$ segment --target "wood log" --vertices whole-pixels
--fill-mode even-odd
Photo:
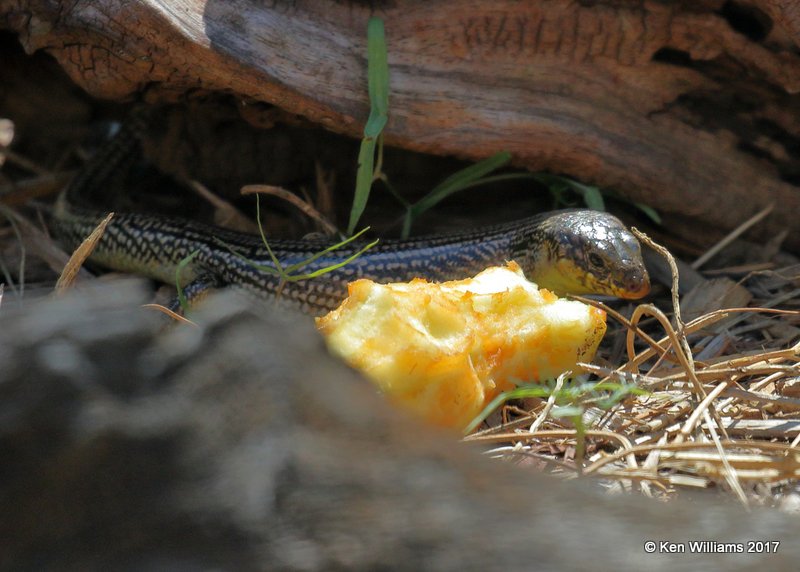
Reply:
[[[471,0],[436,3],[407,0],[376,2],[309,0],[258,2],[251,0],[163,0],[71,2],[44,0],[0,0],[0,27],[16,31],[27,51],[45,50],[55,56],[75,81],[99,97],[122,99],[144,91],[153,99],[175,98],[199,89],[237,94],[244,104],[253,100],[268,102],[339,132],[357,137],[368,114],[366,90],[366,21],[373,14],[386,23],[390,71],[390,119],[386,133],[388,143],[427,152],[478,159],[502,150],[511,151],[518,166],[567,174],[618,191],[628,198],[695,222],[676,229],[705,243],[734,227],[771,201],[778,207],[752,234],[763,239],[788,228],[787,245],[800,250],[800,195],[796,185],[800,171],[800,54],[800,15],[795,3],[785,0],[674,2],[567,2],[548,0],[482,2]]]

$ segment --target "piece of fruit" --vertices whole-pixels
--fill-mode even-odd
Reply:
[[[463,428],[500,392],[511,389],[518,383],[549,379],[575,367],[576,361],[591,361],[605,330],[605,312],[579,302],[562,299],[526,280],[519,267],[513,261],[506,267],[491,267],[471,279],[434,284],[418,278],[408,283],[380,284],[364,279],[349,284],[349,297],[335,310],[317,320],[317,327],[324,335],[331,351],[365,374],[391,399],[417,412],[436,425]]]

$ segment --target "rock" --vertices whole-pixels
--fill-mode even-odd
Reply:
[[[726,571],[794,566],[799,558],[797,519],[777,511],[747,514],[736,507],[705,503],[664,505],[633,497],[607,497],[585,483],[564,483],[485,459],[450,433],[425,427],[388,406],[367,382],[328,356],[309,319],[254,308],[229,294],[216,298],[193,317],[199,326],[164,330],[156,314],[138,307],[145,297],[137,287],[116,284],[15,310],[4,306],[0,314],[0,507],[0,570],[58,571],[428,569],[542,569],[691,570],[708,563]],[[743,543],[750,539],[782,541],[777,554],[688,554],[647,554],[644,542],[706,540]]]

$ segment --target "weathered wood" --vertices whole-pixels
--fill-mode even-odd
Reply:
[[[53,54],[76,81],[97,96],[119,99],[146,90],[152,98],[166,98],[199,89],[232,92],[243,98],[270,102],[340,132],[357,136],[368,112],[365,90],[365,27],[370,13],[386,21],[391,72],[389,142],[409,148],[476,159],[501,150],[510,150],[519,165],[569,174],[622,192],[625,196],[701,223],[683,229],[704,239],[734,227],[773,200],[779,207],[753,234],[762,238],[788,227],[790,246],[800,249],[800,194],[795,184],[800,173],[800,95],[800,57],[796,52],[800,17],[792,1],[763,0],[740,4],[713,0],[683,3],[602,1],[578,4],[553,0],[481,2],[474,0],[435,3],[406,0],[369,3],[314,0],[259,2],[248,0],[101,0],[80,3],[37,0],[0,0],[0,26],[15,30],[28,51],[44,49]]]

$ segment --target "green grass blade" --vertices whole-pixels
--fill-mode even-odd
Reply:
[[[289,277],[288,281],[296,281],[315,278],[322,275],[342,267],[348,264],[360,256],[365,252],[379,243],[379,239],[376,239],[362,248],[358,251],[343,261],[303,275],[293,275]]]
[[[565,177],[544,173],[538,173],[533,175],[534,179],[547,186],[556,199],[558,204],[564,204],[564,192],[570,189],[581,196],[586,206],[591,209],[601,211],[605,211],[605,204],[602,192],[597,186],[586,185]]]
[[[508,173],[503,174],[479,178],[469,183],[464,184],[459,190],[464,190],[475,187],[492,183],[512,180],[529,179],[533,179],[536,177],[529,173]],[[403,224],[401,234],[401,238],[405,239],[409,237],[414,218],[418,214],[422,214],[426,209],[415,213],[412,205],[397,195],[394,195],[406,206],[406,211],[403,217]]]
[[[364,128],[364,133],[359,152],[356,186],[348,227],[347,235],[352,235],[367,204],[374,176],[374,165],[376,144],[388,120],[388,105],[389,83],[388,60],[383,20],[374,17],[369,20],[367,30],[368,86],[370,105],[370,113]]]
[[[285,268],[280,271],[273,267],[260,264],[238,252],[232,247],[220,239],[215,238],[215,240],[232,254],[252,267],[260,271],[266,272],[280,277],[282,281],[291,282],[314,278],[342,267],[348,264],[379,243],[378,239],[371,242],[366,245],[357,252],[342,261],[306,274],[290,274],[294,271],[347,244],[358,238],[370,228],[368,226],[355,235],[323,250],[300,262]]]
[[[238,252],[232,247],[223,241],[215,237],[214,238],[215,241],[222,246],[232,254],[249,265],[258,270],[279,276],[281,276],[281,272],[275,268],[260,264]]]
[[[587,207],[593,210],[605,211],[605,206],[603,197],[600,191],[597,187],[583,184],[571,180],[567,180],[570,186],[581,194]]]
[[[359,238],[362,235],[370,229],[370,227],[366,227],[350,237],[345,239],[340,242],[330,246],[306,259],[300,262],[285,268],[286,273],[291,273],[315,261],[321,257],[333,251],[337,250]]]
[[[591,388],[595,391],[623,391],[637,395],[650,395],[649,391],[640,387],[633,383],[623,383],[608,381],[604,381],[592,385]]]
[[[275,269],[281,277],[285,279],[286,274],[280,262],[273,252],[265,235],[265,232],[262,225],[260,207],[260,195],[256,193],[257,224],[262,241],[267,250],[270,257],[273,262]]]
[[[419,201],[412,206],[412,217],[416,217],[428,210],[452,194],[461,190],[487,174],[507,164],[511,158],[510,152],[501,152],[459,171],[444,180]]]
[[[630,395],[649,395],[649,392],[633,384],[623,384],[612,382],[584,383],[574,384],[569,381],[556,393],[557,405],[550,414],[554,417],[570,417],[577,424],[580,420],[586,405],[595,402],[603,409],[608,409],[616,405]],[[501,394],[494,398],[472,421],[464,430],[464,434],[468,434],[475,430],[495,409],[508,400],[535,397],[543,398],[551,396],[556,390],[553,382],[549,381],[543,384],[530,384],[522,385],[513,390]],[[598,392],[608,392],[612,395],[599,395]]]
[[[649,206],[638,202],[633,202],[634,206],[642,212],[658,225],[662,224],[662,220],[660,216],[656,210]]]
[[[411,203],[402,196],[394,187],[388,180],[385,176],[381,180],[392,197],[396,199],[405,209],[409,209],[411,207]]]
[[[368,200],[373,178],[374,158],[374,154],[376,143],[375,139],[369,138],[364,138],[361,143],[358,161],[358,168],[356,182],[356,188],[351,210],[347,233],[348,235],[352,235],[365,208]]]
[[[256,194],[257,222],[263,245],[264,244],[272,261],[275,266],[271,267],[257,263],[238,252],[229,245],[219,239],[214,239],[219,243],[223,245],[227,250],[256,269],[280,276],[283,280],[302,279],[289,274],[317,260],[321,257],[344,246],[357,239],[371,228],[366,227],[352,236],[332,245],[302,261],[284,268],[274,253],[265,235],[261,221],[259,196]],[[349,258],[348,261],[354,259],[379,241],[375,241],[357,254]],[[334,269],[341,267],[344,263],[338,263],[329,268]],[[302,275],[306,277],[311,275]],[[322,269],[324,271],[330,270]]]
[[[502,393],[494,398],[470,423],[464,430],[465,435],[470,433],[476,429],[495,409],[507,401],[513,399],[522,399],[532,397],[547,397],[551,393],[552,389],[542,385],[529,385],[521,387]]]
[[[550,415],[555,418],[566,417],[579,417],[583,415],[585,408],[581,406],[569,405],[563,406],[554,406],[551,410]]]
[[[472,182],[464,185],[462,189],[498,182],[510,181],[515,180],[533,179],[534,175],[530,173],[503,173],[505,174],[493,175],[479,178]]]
[[[376,139],[382,131],[388,119],[389,77],[387,51],[384,26],[382,19],[373,17],[369,19],[367,31],[368,67],[368,89],[371,109],[370,114],[364,129],[364,137]]]
[[[409,238],[411,226],[413,222],[413,218],[411,209],[407,207],[405,214],[403,218],[403,225],[401,233],[401,238],[405,239]]]
[[[178,295],[179,304],[185,314],[188,311],[189,307],[188,301],[181,283],[181,275],[184,270],[200,252],[200,250],[196,250],[178,262],[175,273],[176,287]]]
[[[529,173],[507,173],[504,174],[482,177],[464,183],[447,194],[442,199],[447,197],[455,192],[459,192],[467,189],[497,182],[502,182],[511,180],[530,179],[535,177]],[[441,199],[432,205],[426,207],[421,210],[417,210],[417,205],[428,198],[434,191],[431,191],[431,193],[409,208],[412,212],[412,217],[420,215],[439,202]]]

